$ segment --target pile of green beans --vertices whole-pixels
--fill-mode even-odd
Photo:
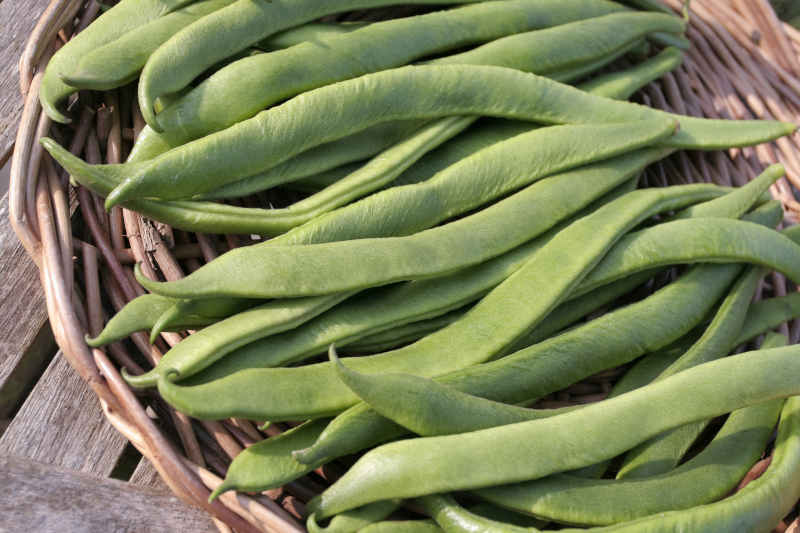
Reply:
[[[183,230],[268,236],[262,243],[230,250],[179,280],[148,279],[137,264],[136,279],[149,292],[129,302],[88,345],[98,348],[146,330],[154,344],[162,332],[198,329],[175,344],[149,372],[122,375],[133,388],[152,388],[172,407],[196,419],[289,422],[295,427],[248,446],[235,457],[211,499],[229,490],[256,492],[283,486],[327,465],[345,472],[308,503],[307,529],[312,532],[532,532],[580,525],[598,531],[769,531],[800,497],[800,413],[799,348],[771,330],[800,315],[800,294],[752,301],[764,277],[774,270],[800,286],[800,229],[778,229],[785,213],[767,192],[786,172],[777,163],[739,189],[703,184],[639,189],[639,178],[649,167],[681,150],[713,151],[753,146],[795,133],[796,125],[774,121],[711,120],[674,114],[627,101],[638,90],[681,64],[687,22],[655,0],[409,0],[420,10],[409,16],[366,23],[331,22],[330,15],[393,5],[393,0],[122,0],[54,54],[43,75],[40,102],[53,121],[69,122],[66,99],[78,91],[114,89],[135,81],[144,126],[126,163],[90,165],[48,137],[41,144],[77,183],[104,197],[107,209],[119,205]],[[536,402],[598,373],[631,365],[601,403],[539,409]],[[772,464],[764,477],[733,496],[729,494],[768,447],[778,425]],[[225,203],[245,196],[247,207]]]

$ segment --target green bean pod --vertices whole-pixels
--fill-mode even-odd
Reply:
[[[431,520],[403,520],[399,521],[384,521],[371,524],[359,530],[359,533],[442,533],[443,530]]]
[[[769,441],[784,402],[777,400],[734,411],[708,446],[696,456],[680,466],[663,474],[642,479],[618,480],[588,479],[562,474],[558,474],[535,481],[477,490],[475,494],[494,504],[561,523],[581,525],[605,525],[623,522],[667,511],[686,509],[721,499],[731,491],[760,457]]]
[[[530,204],[540,202],[550,185],[539,186],[534,185],[476,213],[448,224],[403,237],[372,238],[304,246],[261,245],[232,250],[177,282],[159,283],[139,277],[139,281],[150,291],[171,297],[295,297],[316,295],[381,285],[397,281],[440,275],[487,260],[519,245],[552,226],[550,219],[533,221],[539,214]],[[636,125],[602,127],[598,126],[565,126],[558,130],[539,129],[488,148],[491,153],[481,152],[463,162],[466,168],[485,167],[496,162],[502,165],[489,167],[498,180],[486,182],[484,174],[464,174],[461,167],[426,183],[410,186],[404,191],[395,188],[385,192],[415,204],[428,198],[428,203],[414,221],[425,228],[431,220],[448,218],[537,179],[577,166],[579,158],[587,162],[606,158],[650,144],[671,133],[673,124],[643,122]],[[502,164],[504,155],[516,152],[519,146],[528,147],[527,153]],[[465,249],[454,244],[465,239],[474,240],[474,246]],[[608,136],[602,146],[597,145],[596,136],[603,133]],[[624,130],[638,132],[633,142],[625,136]],[[238,273],[220,280],[219,273]],[[558,182],[577,179],[568,174]],[[593,145],[595,150],[583,151],[584,145]],[[346,274],[341,277],[339,269],[346,269]],[[434,193],[423,197],[420,192]],[[560,159],[547,158],[548,153]],[[566,149],[567,139],[573,144]],[[530,167],[536,162],[543,166]]]
[[[736,341],[736,345],[744,343],[765,331],[772,329],[790,320],[800,317],[800,293],[795,292],[785,296],[770,298],[753,303],[748,310],[744,326]]]
[[[792,263],[797,261],[800,246],[778,232],[751,222],[725,219],[697,218],[664,223],[630,235],[624,239],[628,248],[619,247],[602,262],[579,289],[579,293],[605,285],[630,273],[661,266],[699,262],[738,262],[756,264],[781,271],[794,280],[800,275],[800,264],[794,273]],[[651,258],[659,258],[656,263]]]
[[[266,336],[297,327],[349,297],[353,293],[341,293],[327,296],[299,299],[272,301],[247,310],[215,323],[181,341],[177,346],[183,346],[182,350],[171,349],[164,356],[155,368],[141,375],[135,376],[125,375],[126,381],[134,387],[152,387],[163,372],[176,378],[181,376],[179,367],[173,361],[181,356],[184,350],[194,350],[204,354],[203,350],[208,350],[209,345],[216,346],[214,342],[218,330],[222,329],[234,340],[225,348],[232,350],[262,336]]]
[[[250,0],[241,0],[181,30],[155,52],[148,61],[142,73],[139,85],[139,105],[148,124],[156,130],[160,129],[159,121],[154,112],[154,104],[157,98],[185,89],[193,79],[216,63],[279,31],[306,23],[329,14],[363,8],[390,5],[396,0],[344,0],[334,3],[322,3],[315,0],[274,0],[270,2],[258,2]],[[534,3],[544,8],[538,16],[539,24],[548,26],[622,10],[620,5],[600,0],[586,0],[573,2],[568,6],[549,0]],[[434,31],[429,27],[411,40],[426,42],[441,40],[447,41],[447,34],[464,32],[470,28],[440,27]],[[482,18],[467,24],[471,26],[491,27],[495,12],[492,7],[480,5],[477,9],[484,12]],[[412,4],[438,4],[471,3],[476,0],[461,2],[430,0],[413,0]],[[516,16],[507,23],[512,29],[526,17],[517,10]],[[363,48],[356,48],[356,57],[365,57]],[[416,29],[413,25],[405,30],[403,37],[408,39],[408,32]],[[381,24],[399,25],[404,23],[389,21]],[[336,54],[340,44],[327,52]],[[447,12],[445,20],[459,11]],[[335,61],[331,68],[344,68]],[[371,30],[374,24],[357,31]],[[379,39],[383,32],[379,32],[373,39]],[[227,29],[220,35],[219,27]],[[303,62],[296,68],[304,68]],[[524,31],[524,26],[515,31]],[[350,59],[345,66],[352,64]]]
[[[479,3],[445,11],[375,23],[356,31],[306,43],[283,51],[240,60],[216,72],[197,87],[158,114],[156,120],[172,144],[179,144],[223,129],[248,118],[278,102],[315,88],[410,63],[416,59],[466,45],[506,37],[468,52],[433,60],[433,64],[472,64],[505,66],[544,75],[592,63],[616,52],[652,32],[661,30],[679,32],[683,23],[674,16],[634,13],[625,13],[595,18],[590,17],[613,12],[610,3],[598,3],[593,0],[578,0],[588,11],[571,10],[569,16],[554,18],[554,1],[503,0],[491,3]],[[319,63],[336,64],[335,68],[317,69]],[[394,46],[399,39],[408,44],[402,47]],[[228,102],[227,106],[209,105],[214,102]],[[369,50],[369,58],[365,60],[364,50]],[[546,30],[554,22],[562,23]]]
[[[70,86],[81,89],[108,90],[116,88],[135,80],[150,55],[176,32],[201,18],[234,2],[236,0],[204,0],[193,3],[132,29],[115,40],[89,51],[79,60],[74,70],[62,74],[62,80]]]
[[[540,82],[556,83],[534,75],[498,67],[449,65],[408,67],[372,74],[310,91],[227,129],[188,143],[147,162],[98,167],[91,171],[119,176],[121,171],[129,175],[107,197],[107,206],[139,196],[156,197],[167,200],[187,198],[268,169],[308,149],[383,122],[405,118],[438,118],[449,115],[485,114],[527,120],[543,120],[550,123],[574,122],[578,123],[609,122],[607,113],[600,113],[596,104],[594,113],[571,116],[554,112],[553,104],[566,110],[566,105],[556,97],[531,99],[520,93],[500,100],[494,89],[508,92],[512,86],[529,94],[546,90]],[[402,105],[395,95],[405,92],[415,97]],[[593,98],[579,90],[559,84],[561,88],[576,92],[576,96]],[[360,98],[361,105],[342,105],[352,97]],[[630,121],[639,121],[643,118],[635,107]],[[194,157],[204,157],[204,165],[192,163]],[[326,126],[316,123],[326,115]],[[476,70],[469,77],[462,69]],[[634,105],[618,102],[609,102],[613,105]],[[270,132],[268,143],[264,138],[264,132]],[[315,109],[313,116],[303,110]],[[174,166],[181,157],[180,169]],[[170,187],[164,185],[168,175]],[[534,76],[526,80],[518,76]],[[680,130],[673,138],[682,136]]]
[[[177,228],[193,231],[219,233],[263,234],[262,217],[266,210],[235,207],[207,202],[186,201],[168,202],[145,200],[126,201],[126,207]],[[394,123],[387,123],[344,139],[320,146],[301,155],[314,157],[292,159],[285,163],[287,173],[320,171],[331,160],[333,166],[372,155],[408,135],[404,128],[400,131]],[[359,233],[374,236],[382,234],[371,230],[365,231],[365,218],[349,209],[339,209],[336,215],[324,216],[290,232],[293,242],[303,242],[308,237],[325,240],[338,240],[357,237]],[[650,61],[625,71],[603,76],[600,84],[593,84],[592,91],[601,91],[606,96],[623,96],[675,66],[677,59],[666,51]],[[42,143],[52,152],[57,154],[60,162],[83,185],[105,197],[124,176],[111,173],[87,173],[85,163],[48,138]],[[147,126],[140,135],[129,160],[147,160],[169,149],[169,145]],[[382,222],[384,217],[370,217],[373,221]]]
[[[698,533],[715,533],[721,531],[745,531],[757,533],[768,533],[790,510],[800,496],[800,480],[795,474],[800,465],[800,400],[790,397],[785,403],[781,415],[774,452],[770,466],[763,475],[732,496],[717,502],[680,511],[672,511],[610,526],[585,529],[561,529],[567,533],[578,533],[588,531],[594,533],[665,533],[677,531],[690,531]],[[427,496],[419,500],[448,533],[459,533],[478,530],[488,533],[540,533],[538,529],[524,528],[494,522],[470,513],[457,505],[453,500],[437,496]]]
[[[147,163],[104,166],[99,172],[129,175],[106,198],[107,207],[138,196],[159,197],[163,199],[185,198],[268,169],[307,149],[382,122],[406,118],[434,118],[451,115],[481,114],[549,123],[601,123],[637,121],[652,117],[665,118],[669,114],[634,104],[607,100],[536,75],[500,67],[464,65],[433,65],[404,67],[367,75],[310,91],[227,129],[188,143],[159,156]],[[681,129],[663,144],[676,148],[716,148],[760,142],[794,132],[794,125],[775,122],[753,121],[720,121],[677,116]],[[398,99],[396,94],[408,94],[409,98]]]
[[[234,364],[265,366],[278,366],[316,353],[332,342],[341,342],[369,331],[379,331],[402,319],[407,321],[449,311],[476,299],[515,271],[531,257],[542,242],[533,242],[505,255],[462,272],[458,270],[449,276],[428,281],[423,280],[387,290],[383,299],[360,298],[320,318],[308,327],[242,348]],[[524,233],[520,244],[545,231],[558,222],[570,216],[636,173],[649,163],[666,155],[666,150],[650,149],[637,152],[563,174],[544,181],[532,192],[519,193],[505,200],[506,205],[516,204],[533,221],[514,226]],[[235,317],[211,326],[190,336],[167,353],[156,369],[135,378],[138,386],[152,385],[165,370],[180,377],[188,377],[250,341],[266,336],[269,331],[262,317],[261,307],[249,311],[245,323]],[[514,225],[513,212],[501,211],[499,219]],[[265,251],[282,249],[271,240],[260,247]],[[269,320],[275,308],[280,309],[281,302],[267,304]],[[569,204],[555,200],[568,194],[572,197]],[[573,193],[576,183],[583,184],[579,193]],[[531,209],[532,202],[536,202],[540,208]],[[336,292],[322,298],[336,298]],[[551,197],[554,201],[540,201]],[[364,241],[347,241],[355,244]]]
[[[331,519],[329,524],[323,527],[319,525],[313,515],[308,517],[306,524],[309,533],[356,533],[371,524],[382,520],[387,517],[400,506],[402,500],[388,500],[386,501],[376,502],[354,510],[340,514]]]
[[[630,361],[647,352],[656,350],[680,338],[701,322],[709,310],[738,273],[738,268],[731,266],[716,267],[709,265],[699,267],[641,302],[615,311],[571,331],[496,362],[476,368],[477,372],[466,370],[442,377],[444,382],[471,394],[509,403],[525,402],[557,390],[592,374]],[[363,449],[370,445],[402,435],[396,426],[366,408],[362,404],[337,417],[312,448],[294,454],[299,460],[310,465]],[[663,308],[682,310],[669,321],[659,322],[644,330],[640,325],[642,316],[660,316]],[[586,353],[596,354],[593,360],[565,366],[562,359],[570,354],[580,359]],[[561,368],[570,368],[572,372],[560,374],[560,380],[551,383],[542,377],[553,373],[550,367],[557,372]],[[721,211],[730,208],[732,203],[716,204]],[[748,185],[749,190],[758,193],[756,185]],[[773,224],[781,217],[777,212]]]
[[[678,66],[682,60],[682,52],[673,48],[667,48],[652,58],[627,69],[602,75],[579,86],[582,90],[610,98],[627,99],[638,89]],[[327,170],[348,162],[357,161],[373,155],[393,143],[389,143],[369,150],[369,145],[375,137],[368,129],[354,137],[364,136],[364,139],[354,139],[352,143],[348,137],[332,142],[331,146],[337,145],[337,150],[331,150],[331,154],[319,158],[320,166],[313,170],[306,172],[306,176]],[[164,136],[157,133],[148,126],[144,127],[138,138],[127,161],[140,161],[153,158],[169,150],[171,147]],[[364,154],[356,154],[349,159],[337,158],[328,167],[323,164],[343,150],[357,148],[367,144]],[[303,168],[302,160],[313,152],[308,151],[266,172],[266,174],[276,172],[278,168],[286,165],[293,166],[295,160]],[[393,131],[397,127],[392,122],[378,127],[380,129]],[[288,174],[284,177],[275,177],[288,181],[301,174]],[[397,140],[404,138],[408,134],[403,134]]]
[[[691,185],[664,189],[651,189],[632,192],[572,224],[548,242],[523,266],[481,300],[464,318],[408,347],[378,355],[354,358],[348,363],[362,372],[402,371],[424,376],[433,376],[488,360],[537,325],[580,281],[624,232],[653,214],[711,198],[719,194],[717,186]],[[253,369],[202,385],[183,387],[161,377],[158,384],[159,391],[165,400],[180,410],[198,418],[221,418],[232,416],[279,421],[315,418],[337,413],[356,402],[356,397],[343,385],[334,381],[334,370],[328,362],[296,368]],[[454,355],[444,360],[432,359],[431,354],[446,350]],[[554,265],[559,265],[559,276],[544,283],[540,282],[552,272]],[[202,398],[214,397],[213,406]],[[263,382],[272,383],[268,389],[262,386]]]
[[[643,14],[620,14],[559,26],[550,30],[535,31],[509,37],[452,57],[437,59],[433,63],[500,65],[550,76],[564,82],[600,68],[628,49],[636,39],[659,27],[675,24],[676,18],[661,15],[648,19],[635,19]],[[279,212],[270,212],[269,216],[280,217],[305,213],[320,200],[329,201],[334,196],[337,200],[336,205],[342,205],[354,197],[363,196],[365,190],[362,184],[366,179],[372,184],[369,190],[375,190],[388,183],[410,166],[421,156],[475,121],[477,117],[458,119],[451,117],[430,125],[400,145],[376,156],[375,160],[344,180],[335,182],[330,189]],[[220,197],[249,194],[276,184],[275,174],[272,170],[235,182],[213,196]],[[205,85],[196,90],[201,91],[204,104],[210,99],[225,99],[224,95],[215,97]],[[192,115],[192,109],[181,108],[176,111],[181,119]],[[299,61],[304,64],[314,65],[320,61],[310,59]],[[266,77],[272,84],[280,80],[268,73]],[[223,83],[226,92],[239,84]],[[252,65],[246,70],[259,72],[265,70]],[[256,83],[260,94],[266,94],[261,83]],[[323,49],[339,47],[333,43],[328,43]],[[573,42],[577,39],[586,39],[586,44]],[[355,187],[354,193],[346,194],[350,187]],[[563,46],[566,39],[570,41],[571,47]],[[231,113],[225,113],[225,119],[230,121]],[[286,83],[279,83],[281,90],[285,90]],[[576,50],[591,50],[580,55]],[[233,97],[235,102],[246,99]],[[475,5],[463,9],[476,9]],[[552,50],[559,50],[560,54],[554,54]],[[233,73],[233,77],[238,78],[240,74]],[[626,27],[634,31],[626,33]]]
[[[90,51],[114,40],[135,29],[186,5],[192,0],[129,0],[123,1],[109,9],[85,29],[71,39],[54,54],[46,67],[39,93],[39,99],[44,111],[53,121],[68,124],[71,120],[58,109],[59,103],[77,90],[62,81],[61,76],[71,73],[80,60]]]
[[[271,235],[281,234],[318,216],[377,190],[390,183],[426,153],[458,134],[475,121],[475,117],[448,117],[424,126],[409,138],[387,149],[357,170],[321,191],[284,208],[267,210],[262,215],[262,223]]]
[[[415,341],[448,325],[463,316],[467,309],[457,309],[446,314],[400,326],[395,326],[388,330],[362,337],[358,341],[345,344],[346,350],[350,353],[366,354],[387,351]]]
[[[552,417],[457,435],[413,439],[386,444],[367,453],[340,479],[309,504],[310,510],[321,518],[375,501],[399,497],[412,497],[455,490],[472,489],[535,479],[561,471],[582,467],[614,456],[651,437],[671,428],[770,400],[800,394],[800,385],[795,378],[796,371],[800,371],[800,348],[788,347],[751,352],[700,365],[660,381],[610,400]],[[606,429],[612,426],[618,429],[613,440],[607,438]],[[573,435],[579,430],[584,437],[576,443]],[[665,406],[658,409],[658,416],[653,416],[653,406]]]

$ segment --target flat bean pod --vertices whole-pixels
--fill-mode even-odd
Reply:
[[[176,305],[176,300],[152,294],[146,294],[136,298],[124,306],[118,313],[114,315],[97,337],[86,339],[88,346],[97,347],[122,339],[135,332],[150,330],[157,323],[160,316],[169,311]],[[169,324],[171,331],[212,324],[222,318],[232,315],[257,304],[257,301],[232,301],[228,299],[198,300],[193,308],[181,314],[179,319]]]
[[[327,296],[288,300],[272,301],[242,312],[215,323],[181,341],[178,345],[184,347],[180,350],[171,349],[167,352],[155,368],[139,376],[125,376],[128,383],[136,387],[145,387],[154,385],[156,380],[164,373],[180,376],[180,369],[173,361],[190,350],[205,354],[209,349],[209,344],[212,351],[216,347],[215,338],[219,329],[223,329],[230,338],[235,339],[225,348],[232,350],[262,336],[266,336],[288,330],[304,323],[327,310],[348,297],[351,293],[343,293]]]
[[[370,331],[380,331],[402,320],[409,321],[443,313],[475,300],[499,283],[527,261],[546,239],[529,243],[500,257],[442,278],[416,281],[399,287],[385,289],[380,300],[367,296],[357,299],[321,317],[302,329],[241,348],[232,366],[278,366],[320,352],[332,342],[344,342]],[[531,210],[531,201],[521,197],[520,208],[535,215],[535,220],[524,228],[526,232],[540,233],[574,213],[637,173],[649,163],[664,156],[666,152],[660,149],[644,149],[615,159],[562,174],[540,183],[533,198],[557,198],[574,190],[576,182],[583,184],[579,193],[571,192],[571,201],[568,205],[559,201],[537,201],[539,208]],[[266,335],[270,331],[261,317],[264,313],[258,308],[248,312],[247,325],[238,324],[238,317],[216,324],[194,334],[170,350],[156,369],[136,378],[138,385],[155,385],[156,378],[166,370],[181,377],[188,377],[246,343]],[[264,243],[261,248],[265,251],[276,248],[281,238]],[[269,320],[281,303],[267,304]],[[336,298],[337,293],[322,298]],[[295,309],[300,304],[289,302]]]
[[[390,183],[426,153],[466,129],[476,119],[472,117],[448,117],[423,126],[419,132],[393,146],[388,148],[357,170],[328,187],[285,208],[268,210],[262,213],[262,223],[271,235],[281,234],[318,216],[377,190]]]
[[[783,272],[793,280],[798,280],[800,269],[795,272],[792,263],[797,264],[800,246],[778,232],[751,222],[726,219],[699,218],[688,220],[679,220],[658,225],[627,236],[624,241],[628,248],[619,247],[613,255],[609,254],[578,290],[584,291],[605,285],[633,272],[662,266],[700,262],[706,263],[719,262],[738,262],[756,264]]]
[[[509,403],[524,402],[557,390],[592,374],[629,361],[647,352],[656,350],[683,336],[703,320],[706,314],[739,272],[735,267],[714,267],[710,265],[698,268],[643,301],[615,311],[571,331],[496,362],[478,367],[474,378],[470,369],[441,377],[443,382],[471,394]],[[296,457],[303,462],[311,464],[361,450],[373,444],[402,435],[396,426],[362,405],[354,407],[337,417],[311,449],[296,452]],[[641,316],[660,316],[665,309],[681,309],[668,321],[657,321],[649,328],[641,329]],[[721,213],[736,215],[747,205],[741,202],[717,202],[713,199],[710,203]],[[568,353],[580,358],[586,353],[596,354],[591,362],[564,365],[561,361]],[[563,367],[573,370],[555,384],[539,378],[552,374],[551,367],[557,372]],[[755,199],[759,190],[758,184],[746,186]],[[780,216],[779,211],[773,214],[775,223]],[[533,371],[520,373],[520,367]],[[540,366],[541,374],[535,371]]]
[[[682,52],[673,48],[667,48],[652,58],[627,69],[602,75],[579,86],[582,90],[610,98],[627,99],[638,89],[678,66],[682,60]],[[319,165],[315,170],[308,171],[304,175],[325,171],[345,163],[362,159],[373,155],[393,143],[369,148],[375,136],[369,129],[350,137],[331,142],[330,147],[336,147],[330,154],[318,159]],[[163,135],[159,134],[146,125],[138,137],[128,161],[139,161],[153,158],[169,150],[171,146]],[[307,165],[302,161],[313,152],[308,151],[267,171],[265,175],[275,173],[283,166],[293,167],[297,164],[302,168]],[[366,146],[362,154],[355,154],[349,160],[340,156],[326,167],[325,163],[344,150],[356,148]],[[283,173],[273,177],[274,180],[283,179],[287,182],[302,174]],[[390,122],[376,127],[379,129],[393,131],[397,129],[396,124]],[[398,140],[404,138],[408,134],[401,132]],[[236,187],[234,182],[229,187]],[[363,135],[364,139],[356,138]]]
[[[308,296],[375,286],[405,280],[439,275],[482,262],[517,246],[548,229],[556,221],[536,219],[540,213],[530,205],[543,202],[551,184],[534,185],[480,211],[451,223],[407,236],[353,240],[298,247],[267,245],[240,248],[229,252],[180,280],[167,283],[156,283],[139,276],[139,281],[150,291],[171,297],[289,297]],[[585,163],[614,156],[652,143],[671,134],[674,123],[644,122],[637,124],[609,126],[564,126],[559,129],[539,129],[495,145],[465,161],[467,168],[491,166],[491,173],[498,179],[487,183],[483,174],[462,174],[461,169],[422,184],[408,186],[404,195],[397,187],[385,192],[414,204],[427,199],[427,206],[413,219],[421,225],[433,220],[453,216],[537,179]],[[521,145],[528,151],[513,160],[503,160],[502,156],[516,152]],[[607,135],[602,146],[597,146],[597,135]],[[472,241],[474,245],[466,249],[457,243]],[[220,272],[237,274],[220,279]],[[568,175],[560,181],[577,179]],[[626,130],[635,140],[627,139]],[[421,190],[430,195],[421,197]]]
[[[800,394],[794,370],[800,371],[800,359],[797,346],[751,352],[703,364],[642,388],[604,402],[552,417],[457,435],[413,439],[386,444],[367,453],[340,479],[310,503],[310,509],[322,518],[374,501],[399,497],[412,497],[455,490],[472,489],[539,478],[561,471],[582,467],[614,456],[639,443],[668,429],[766,401]],[[607,440],[605,430],[612,425],[618,429],[615,440]],[[584,438],[576,442],[573,435],[580,430]],[[652,414],[653,406],[661,406],[657,417]],[[477,464],[492,466],[485,468],[473,468]]]
[[[448,325],[463,316],[465,309],[455,309],[457,310],[436,317],[414,322],[401,326],[395,326],[391,329],[360,338],[359,340],[345,345],[347,352],[366,354],[387,351],[415,341]]]
[[[362,372],[373,373],[380,371],[400,371],[425,376],[433,376],[488,360],[538,324],[580,281],[624,232],[650,216],[662,211],[681,207],[716,196],[720,192],[716,186],[690,185],[665,189],[634,191],[570,225],[545,244],[533,258],[476,304],[461,320],[407,347],[383,354],[349,359],[347,363]],[[356,397],[343,385],[335,381],[333,368],[328,362],[296,368],[253,369],[202,385],[183,387],[163,378],[159,379],[158,388],[163,398],[178,409],[198,418],[222,418],[231,416],[278,421],[315,418],[337,413],[357,402]],[[444,360],[432,359],[431,355],[445,350],[454,355]],[[555,265],[559,265],[559,276],[542,284]],[[214,397],[213,406],[202,398]],[[261,386],[266,382],[272,383],[269,389]]]
[[[500,40],[459,55],[458,59],[444,58],[431,61],[436,64],[446,62],[460,64],[501,65],[540,74],[557,75],[558,80],[569,81],[600,68],[625,51],[640,37],[662,25],[675,24],[676,18],[660,15],[652,19],[631,19],[643,14],[621,14],[618,20],[615,15],[561,26],[548,30],[524,33]],[[271,211],[267,216],[276,218],[287,217],[304,220],[322,211],[320,202],[336,207],[388,184],[426,153],[467,127],[478,118],[474,117],[451,117],[439,120],[425,127],[406,141],[381,153],[362,168],[321,192],[283,210]],[[253,193],[275,184],[274,173],[272,169],[264,173],[235,182],[233,192],[240,195]],[[191,110],[178,109],[178,117],[191,116]],[[212,97],[205,88],[202,93],[204,101]],[[300,63],[315,65],[320,61],[308,60]],[[338,45],[328,42],[325,51],[330,47],[338,49]],[[216,197],[224,197],[233,191],[224,191]],[[569,39],[571,47],[564,47],[564,39]],[[591,50],[591,53],[577,54],[578,50]],[[257,83],[260,93],[265,93],[261,84]],[[248,70],[262,71],[254,65]],[[626,33],[625,28],[634,29],[632,33]],[[238,85],[225,83],[225,88]],[[553,49],[559,50],[561,54],[553,54]],[[226,112],[226,120],[230,120],[230,114]],[[573,42],[577,39],[588,42]],[[477,6],[466,6],[471,10]],[[275,77],[267,75],[274,82]]]
[[[243,59],[218,71],[157,116],[158,123],[173,146],[229,127],[276,103],[308,90],[374,72],[404,65],[424,56],[521,32],[528,32],[500,40],[463,54],[432,60],[434,64],[464,64],[497,65],[539,73],[543,75],[591,63],[616,52],[653,31],[682,31],[682,22],[674,16],[622,12],[617,16],[590,18],[619,10],[611,4],[587,0],[578,1],[586,10],[573,9],[554,20],[556,0],[533,2],[526,0],[504,0],[490,3],[479,3],[445,11],[375,23],[356,31],[310,42],[279,52]],[[320,69],[318,65],[324,62],[335,67]],[[407,44],[401,47],[394,45],[399,39]],[[216,102],[230,102],[221,108]],[[541,31],[555,22],[561,24]],[[370,50],[367,59],[363,50]]]
[[[329,14],[357,9],[390,5],[397,0],[344,0],[333,3],[322,3],[315,0],[274,0],[270,2],[257,2],[241,0],[180,31],[151,56],[142,73],[139,88],[139,105],[148,124],[158,130],[160,126],[154,112],[156,98],[185,89],[193,79],[216,63],[279,31],[315,20]],[[598,0],[574,2],[575,7],[560,5],[550,0],[535,3],[549,8],[544,14],[550,13],[550,22],[540,22],[546,26],[613,12],[625,9],[615,3]],[[449,30],[444,29],[419,35],[416,39],[430,40],[435,39],[430,33],[446,34],[458,30],[456,26]],[[438,4],[473,3],[432,0],[413,0],[412,4]],[[490,25],[494,14],[485,14],[479,24]],[[357,49],[357,57],[364,57],[363,49]],[[220,36],[219,27],[223,27],[227,30]]]
[[[192,0],[130,0],[123,1],[109,9],[85,29],[71,39],[54,54],[46,67],[39,93],[39,99],[45,113],[55,122],[68,123],[72,121],[58,109],[59,103],[77,90],[62,81],[61,76],[71,73],[84,55],[97,47],[113,41],[128,32],[181,7]]]
[[[478,490],[476,494],[492,503],[561,523],[585,525],[605,525],[628,521],[662,512],[689,508],[721,499],[731,491],[760,457],[770,438],[784,402],[777,400],[734,411],[709,445],[697,455],[682,465],[661,475],[648,477],[644,479],[616,480],[588,479],[562,474],[553,475],[539,480]]]
[[[344,513],[338,515],[331,519],[329,524],[323,527],[318,524],[313,515],[308,518],[306,525],[309,533],[356,533],[372,523],[380,521],[387,517],[400,506],[402,500],[389,500],[378,502]]]
[[[532,401],[603,370],[628,362],[644,354],[658,349],[680,338],[698,325],[740,271],[739,267],[732,265],[708,265],[694,268],[679,279],[644,300],[609,313],[560,335],[492,362],[438,376],[436,381],[470,394],[505,403],[519,403]],[[363,404],[359,404],[336,417],[311,447],[294,453],[296,459],[311,466],[344,455],[357,452],[375,444],[404,435],[403,430]],[[661,317],[665,308],[677,310],[666,319],[643,326],[642,316]],[[356,368],[347,360],[350,367]]]
[[[62,80],[70,86],[83,89],[108,90],[119,87],[135,80],[150,55],[176,32],[204,16],[233,3],[236,0],[201,0],[193,3],[132,29],[113,41],[89,51],[78,62],[75,69],[62,75]]]
[[[145,200],[135,200],[124,204],[129,208],[177,228],[193,231],[229,233],[263,234],[262,217],[265,210],[222,205],[208,202],[183,201],[169,202]],[[280,165],[272,170],[287,167],[277,174],[277,179],[285,179],[284,173],[299,175],[324,169],[328,163],[333,166],[372,155],[408,135],[419,123],[398,127],[396,123],[389,123],[365,130],[358,134],[318,147]],[[290,232],[292,242],[340,240],[362,236],[386,235],[366,224],[367,218],[353,209],[336,210],[336,215],[320,217]],[[627,95],[679,63],[674,55],[664,51],[657,57],[636,67],[601,77],[599,84],[592,83],[592,91],[599,91],[610,97]],[[42,141],[51,152],[57,153],[62,163],[72,176],[96,193],[105,196],[123,179],[124,175],[117,176],[110,172],[98,173],[86,172],[86,164],[50,139]],[[142,132],[131,155],[131,160],[147,160],[169,149],[169,145],[147,126]],[[395,228],[391,225],[382,225],[386,216],[368,217],[387,231]],[[401,228],[401,234],[414,231]]]
[[[432,65],[404,67],[367,75],[310,91],[226,129],[188,143],[159,156],[145,165],[103,167],[113,174],[124,170],[129,176],[106,197],[106,206],[137,197],[185,198],[268,169],[309,148],[390,120],[478,114],[547,123],[609,123],[668,117],[666,113],[634,104],[608,100],[533,74],[500,67],[465,65]],[[718,121],[677,116],[681,129],[663,144],[676,148],[718,148],[760,142],[794,132],[794,125],[775,122],[753,121]],[[397,99],[396,94],[408,94],[409,98]],[[350,101],[357,105],[342,105]]]

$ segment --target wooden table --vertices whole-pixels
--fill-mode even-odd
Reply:
[[[217,531],[204,511],[188,507],[173,496],[158,477],[153,467],[105,420],[95,396],[72,369],[58,350],[49,327],[37,270],[12,231],[8,218],[8,196],[4,193],[0,202],[0,394],[0,532],[170,532],[174,531],[207,532]],[[25,41],[49,0],[0,0],[0,168],[10,156],[22,103],[18,82],[17,62]]]

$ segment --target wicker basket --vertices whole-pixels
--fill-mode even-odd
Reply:
[[[42,113],[37,99],[42,70],[55,48],[87,25],[97,15],[99,3],[76,0],[53,0],[32,34],[20,62],[20,88],[26,100],[13,155],[10,192],[10,218],[15,231],[40,270],[51,323],[57,343],[74,368],[93,389],[107,418],[154,466],[178,497],[211,513],[221,531],[300,531],[304,502],[323,488],[319,476],[302,479],[259,496],[227,493],[210,505],[206,499],[240,449],[264,437],[249,421],[195,422],[163,405],[155,396],[135,396],[119,375],[119,366],[135,371],[142,357],[152,364],[182,336],[167,333],[152,347],[143,334],[133,335],[131,343],[117,343],[102,350],[88,348],[84,341],[85,333],[97,334],[108,314],[143,292],[133,279],[130,265],[140,261],[151,278],[177,279],[230,248],[249,243],[240,236],[188,234],[145,219],[136,213],[117,208],[106,216],[100,200],[85,189],[70,187],[66,177],[42,151],[37,139],[48,134],[90,162],[121,162],[144,123],[135,105],[134,87],[99,94],[81,94],[72,113],[80,118],[70,127],[55,125]],[[689,36],[693,44],[682,67],[640,92],[636,98],[650,105],[688,115],[730,118],[771,118],[800,123],[800,32],[778,20],[767,0],[693,0]],[[800,135],[768,145],[725,153],[680,153],[648,170],[644,182],[651,186],[698,181],[741,186],[775,160],[785,164],[789,175],[771,188],[774,196],[782,201],[791,220],[800,213],[793,189],[800,186]],[[600,400],[619,372],[610,371],[549,397],[543,406]],[[785,294],[788,284],[776,274],[761,288],[774,296]],[[71,221],[70,207],[77,196],[81,216]],[[266,198],[251,198],[243,203],[261,207]],[[675,10],[681,9],[682,0],[663,0]],[[795,343],[798,331],[791,331]]]

